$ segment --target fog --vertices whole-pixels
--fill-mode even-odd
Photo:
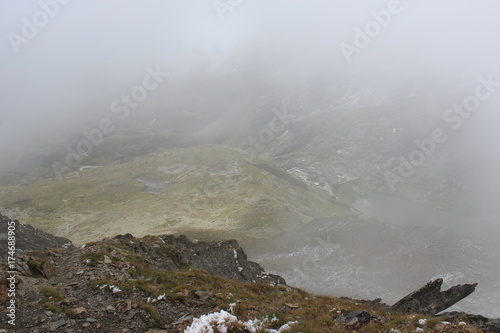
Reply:
[[[500,115],[500,30],[498,1],[369,1],[327,0],[177,1],[88,0],[59,1],[55,0],[21,1],[0,0],[0,56],[0,166],[7,168],[21,168],[32,152],[48,158],[42,165],[50,171],[52,163],[64,157],[66,145],[73,145],[83,138],[82,131],[99,127],[102,119],[109,118],[119,131],[139,133],[169,130],[181,138],[171,146],[208,142],[236,143],[259,125],[258,112],[264,100],[276,106],[286,100],[297,115],[303,116],[318,110],[336,112],[335,102],[342,96],[369,92],[367,101],[353,107],[381,106],[387,99],[414,96],[415,100],[404,101],[406,123],[415,125],[416,139],[427,136],[433,126],[450,126],[443,119],[444,112],[477,92],[478,85],[486,79],[491,84],[480,92],[490,92],[475,111],[462,116],[460,129],[452,132],[446,146],[447,156],[466,170],[461,174],[457,167],[461,185],[470,190],[466,197],[472,203],[470,212],[477,220],[486,221],[489,229],[498,232],[498,204],[500,197],[500,156],[498,151]],[[144,100],[128,103],[123,99],[146,80],[148,88]],[[490,234],[494,247],[498,252],[498,236]],[[417,124],[422,121],[425,129],[417,132]]]
[[[355,27],[362,29],[373,19],[371,11],[388,10],[388,1],[369,1],[354,4],[348,1],[242,1],[233,7],[216,8],[210,1],[151,1],[147,5],[136,1],[75,1],[58,5],[57,13],[41,26],[33,37],[23,39],[23,16],[32,21],[33,16],[42,9],[36,1],[1,1],[0,28],[4,37],[1,45],[2,63],[1,77],[3,138],[1,151],[25,143],[26,136],[18,133],[42,133],[57,120],[57,131],[65,126],[65,121],[76,115],[92,118],[109,113],[110,103],[139,82],[147,66],[160,66],[162,70],[170,73],[170,78],[149,96],[146,105],[141,105],[140,113],[161,112],[175,115],[180,112],[167,97],[174,91],[183,93],[178,99],[196,96],[217,105],[221,112],[241,99],[257,97],[272,88],[285,97],[316,85],[316,89],[337,82],[376,87],[390,91],[418,79],[423,88],[433,92],[437,98],[444,100],[467,93],[467,84],[474,84],[477,76],[497,73],[499,52],[496,41],[499,34],[495,11],[499,5],[492,1],[442,1],[396,2],[398,11],[365,48],[351,55],[351,63],[346,62],[340,43],[354,45]],[[231,113],[239,112],[232,107]]]

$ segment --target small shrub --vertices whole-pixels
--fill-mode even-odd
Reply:
[[[157,324],[161,325],[162,323],[161,317],[155,307],[149,304],[144,303],[140,302],[136,302],[136,303],[140,309],[141,308],[148,312],[151,317]]]
[[[180,303],[187,304],[188,302],[187,297],[183,295],[175,293],[176,294],[169,294],[167,297],[172,300],[182,302]]]
[[[51,311],[51,312],[56,313],[60,313],[64,312],[64,309],[50,302],[47,302],[42,305],[44,307],[45,307]]]
[[[61,300],[64,298],[62,294],[59,291],[52,287],[48,286],[42,286],[40,290],[40,294],[42,294],[46,300],[50,300],[56,302]]]
[[[102,252],[98,252],[94,253],[88,253],[84,255],[81,257],[82,261],[83,264],[94,267],[97,266],[98,262],[101,261],[101,263],[104,259],[104,253]]]

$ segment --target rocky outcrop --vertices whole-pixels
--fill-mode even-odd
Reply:
[[[343,313],[338,316],[334,317],[334,322],[340,324],[343,329],[348,330],[358,330],[369,323],[373,318],[371,314],[367,311],[355,311]]]
[[[441,314],[440,316],[451,318],[451,320],[462,320],[465,318],[475,327],[482,330],[484,332],[500,333],[500,318],[496,319],[490,319],[480,315],[469,314],[467,313],[453,311],[455,312],[449,312]]]
[[[478,283],[470,284],[456,285],[445,291],[441,291],[443,280],[439,278],[428,283],[423,287],[416,291],[406,296],[392,306],[393,310],[404,313],[417,313],[425,315],[434,315],[445,310],[459,301],[470,295],[474,291]]]
[[[28,224],[21,223],[17,220],[13,220],[6,216],[0,213],[0,239],[2,242],[7,240],[9,228],[8,230],[9,225],[15,224],[15,228],[10,228],[15,234],[15,246],[17,252],[34,251],[42,251],[48,248],[72,248],[73,246],[72,242],[67,238],[55,236],[47,233]],[[5,261],[5,256],[2,256],[0,260]]]
[[[181,258],[191,267],[205,270],[213,274],[225,277],[240,282],[253,282],[258,281],[273,284],[287,285],[285,281],[282,277],[268,273],[256,262],[249,261],[246,254],[236,240],[230,240],[218,242],[192,242],[185,236],[181,235],[180,237],[170,236],[163,238],[166,244],[174,244],[181,254]]]
[[[239,282],[260,282],[277,285],[286,285],[285,281],[282,277],[268,273],[257,263],[248,260],[247,256],[236,240],[231,240],[216,242],[198,242],[189,240],[186,236],[165,235],[136,241],[132,235],[128,234],[126,235],[119,235],[114,239],[130,241],[124,243],[135,253],[145,256],[158,269],[196,268],[204,270],[214,275],[221,276]],[[157,253],[159,248],[168,249],[162,254]],[[161,244],[157,243],[161,240]]]

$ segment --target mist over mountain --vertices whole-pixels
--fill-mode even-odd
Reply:
[[[0,55],[0,210],[54,234],[65,237],[77,244],[129,232],[135,235],[182,233],[204,240],[236,238],[252,259],[294,284],[315,292],[362,297],[384,297],[391,302],[434,277],[444,277],[445,284],[480,282],[476,294],[460,303],[459,309],[499,317],[500,253],[500,157],[497,146],[500,141],[500,46],[499,4],[494,1],[303,1],[269,0],[241,1],[73,1],[51,0],[13,2],[0,0]]]

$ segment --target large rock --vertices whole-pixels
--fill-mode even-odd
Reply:
[[[349,312],[343,313],[335,318],[334,316],[334,321],[341,324],[342,327],[347,330],[358,330],[369,323],[373,319],[369,312],[365,311],[356,311],[354,312]]]
[[[158,251],[159,247],[146,237],[140,240],[136,239],[130,234],[116,236],[115,239],[125,241],[123,244],[129,247],[134,252],[143,256],[156,268],[165,270],[183,268],[195,268],[205,270],[212,274],[224,277],[233,280],[241,282],[260,282],[277,285],[286,285],[285,280],[280,276],[267,273],[259,264],[248,260],[247,256],[236,240],[231,240],[216,242],[195,242],[190,240],[184,235],[177,236],[172,235],[156,236],[154,238],[161,239],[163,251]]]
[[[259,264],[248,260],[246,254],[236,240],[230,240],[218,242],[192,242],[185,236],[182,235],[178,237],[168,236],[163,239],[168,244],[175,244],[179,251],[184,261],[191,267],[205,270],[213,274],[225,277],[234,280],[242,282],[263,282],[275,284],[286,284],[285,280],[279,276],[267,273],[264,270]]]
[[[6,216],[0,213],[0,240],[7,242],[9,228],[9,225],[15,224],[15,247],[17,252],[34,251],[43,251],[47,248],[70,248],[74,247],[72,243],[69,239],[52,235],[47,233],[28,224],[21,223],[17,220],[13,220]],[[1,263],[5,262],[6,257],[2,256],[0,260]]]
[[[395,311],[406,313],[417,313],[425,315],[434,315],[448,308],[469,295],[474,292],[477,285],[477,283],[473,284],[456,285],[445,291],[441,291],[443,280],[439,278],[428,283],[420,289],[406,296],[391,307]]]

